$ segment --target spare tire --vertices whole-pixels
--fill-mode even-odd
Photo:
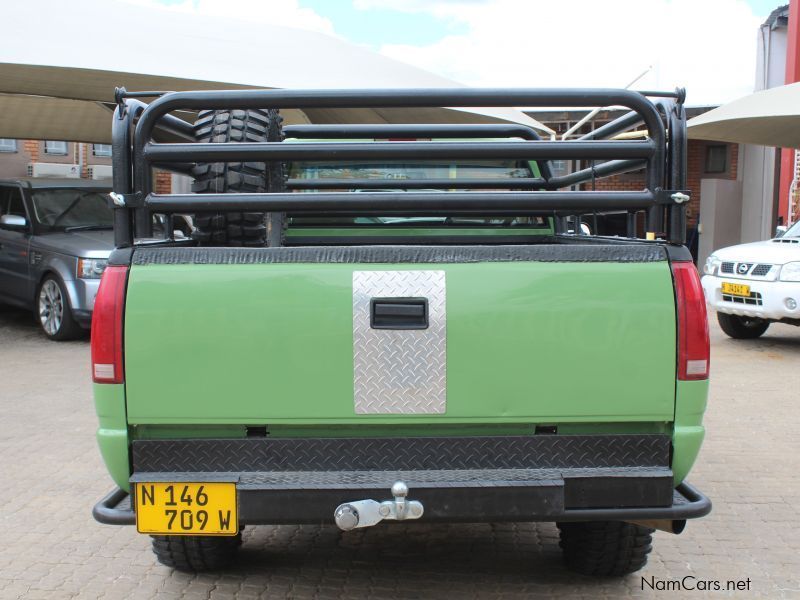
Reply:
[[[267,214],[259,212],[214,212],[194,214],[195,231],[191,235],[201,246],[242,246],[255,247],[269,245],[281,245],[284,220],[280,214]],[[194,125],[195,141],[210,143],[275,142],[283,141],[282,118],[277,109],[201,111]],[[282,162],[265,162],[199,163],[193,169],[194,183],[191,191],[199,193],[258,192],[285,192],[285,170]]]

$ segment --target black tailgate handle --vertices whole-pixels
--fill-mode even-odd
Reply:
[[[388,297],[390,298],[372,298],[370,304],[370,326],[374,329],[392,329],[396,330],[427,329],[429,325],[428,314],[428,298]]]

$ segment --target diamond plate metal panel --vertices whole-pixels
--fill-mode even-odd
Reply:
[[[134,440],[132,444],[134,471],[193,472],[289,471],[394,470],[580,468],[628,468],[669,467],[670,436],[661,434],[629,434],[625,435],[570,435],[392,438],[323,438]]]
[[[441,270],[412,270],[408,271],[353,271],[354,406],[356,414],[443,414],[446,410],[446,295],[445,272]],[[427,297],[429,325],[427,329],[407,330],[374,329],[370,328],[370,300],[376,298],[395,298]]]

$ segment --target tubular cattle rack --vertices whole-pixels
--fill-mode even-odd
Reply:
[[[152,237],[152,214],[189,214],[213,211],[259,211],[300,216],[554,216],[557,234],[566,232],[570,218],[577,225],[584,214],[627,213],[627,237],[637,237],[636,214],[645,212],[644,228],[648,235],[679,245],[685,243],[686,173],[686,133],[683,89],[672,92],[640,92],[612,89],[539,89],[263,90],[130,93],[119,87],[112,131],[116,247],[129,247],[136,238]],[[207,110],[357,108],[582,107],[625,107],[631,111],[575,140],[542,139],[531,126],[515,124],[288,125],[283,131],[296,141],[290,142],[195,143],[192,124],[175,115]],[[260,162],[310,160],[343,161],[358,159],[386,160],[409,159],[515,159],[539,162],[541,176],[497,179],[288,179],[285,192],[156,194],[153,187],[153,168],[190,175],[196,162]],[[641,191],[595,191],[595,180],[644,168],[645,184]],[[548,160],[582,160],[586,167],[564,176],[553,176]],[[645,140],[612,139],[619,134],[642,123],[647,129]],[[367,141],[363,138],[423,138],[432,141]],[[156,97],[149,105],[135,98],[146,96]],[[325,191],[345,187],[355,191]],[[317,193],[292,193],[298,190],[313,190]],[[578,186],[592,183],[590,191]]]

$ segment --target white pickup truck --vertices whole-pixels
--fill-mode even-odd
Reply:
[[[706,261],[702,283],[708,305],[716,311],[719,323],[724,332],[734,338],[741,339],[756,338],[762,335],[772,322],[781,322],[800,326],[800,222],[793,225],[783,236],[765,241],[722,248],[711,254]]]

